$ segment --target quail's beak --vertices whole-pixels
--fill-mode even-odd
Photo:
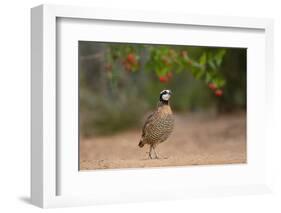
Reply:
[[[172,91],[170,90],[168,90],[168,92],[171,96],[172,95]]]

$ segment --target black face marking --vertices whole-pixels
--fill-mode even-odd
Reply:
[[[171,91],[169,90],[164,90],[162,91],[161,91],[160,95],[169,94],[171,94]]]

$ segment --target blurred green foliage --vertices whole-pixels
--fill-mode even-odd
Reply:
[[[142,123],[142,119],[145,113],[155,108],[159,98],[159,92],[164,89],[171,89],[173,93],[171,104],[174,111],[193,111],[214,109],[218,112],[227,112],[240,109],[246,109],[246,49],[234,48],[197,47],[174,45],[158,45],[90,42],[80,41],[79,48],[80,117],[80,129],[83,136],[89,136],[93,134],[111,134],[118,131],[138,126]]]

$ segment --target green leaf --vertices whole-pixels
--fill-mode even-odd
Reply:
[[[224,56],[226,52],[226,50],[224,49],[220,49],[222,50],[219,50],[215,56],[215,59],[217,66],[220,66],[222,62]]]
[[[169,70],[169,68],[167,67],[162,68],[156,69],[156,73],[159,77],[162,76],[166,75],[166,74]]]
[[[197,80],[201,79],[201,78],[203,75],[204,74],[204,70],[200,69],[202,70],[197,70],[199,71],[195,72],[194,76]]]
[[[216,70],[217,68],[213,60],[209,60],[208,63],[208,64],[212,70]]]
[[[217,78],[213,80],[215,81],[214,82],[217,86],[219,88],[223,87],[225,84],[225,80],[221,78]]]
[[[207,60],[207,56],[206,53],[203,53],[200,58],[199,61],[199,62],[201,65],[205,65]]]

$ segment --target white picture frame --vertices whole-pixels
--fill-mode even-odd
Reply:
[[[265,147],[269,146],[273,129],[272,122],[273,97],[271,93],[273,78],[273,21],[269,19],[206,16],[198,15],[155,13],[144,11],[128,11],[68,6],[42,5],[31,9],[31,39],[32,43],[31,50],[32,57],[31,70],[32,93],[31,142],[31,203],[44,208],[51,207],[85,205],[104,203],[129,202],[137,202],[147,200],[181,199],[187,197],[263,193],[271,191],[271,179],[270,167]],[[128,26],[140,25],[144,28],[152,24],[168,32],[178,27],[198,27],[202,30],[207,29],[204,44],[214,46],[235,46],[250,47],[248,57],[248,96],[247,101],[249,105],[247,119],[249,123],[247,140],[256,142],[257,146],[248,145],[249,159],[248,166],[240,165],[213,167],[204,166],[184,168],[160,168],[118,171],[114,170],[103,172],[79,172],[75,163],[66,166],[65,162],[73,155],[72,163],[77,160],[78,153],[75,145],[76,135],[69,135],[71,142],[67,145],[58,143],[58,104],[61,97],[58,93],[61,81],[57,77],[57,69],[61,69],[57,59],[63,54],[73,60],[75,50],[71,43],[65,43],[70,52],[64,47],[60,47],[59,33],[63,30],[68,34],[70,39],[76,40],[87,34],[84,38],[98,34],[93,31],[85,34],[92,21],[99,21],[100,26],[108,22],[114,27],[122,26],[122,23],[134,23]],[[62,20],[87,20],[90,24],[85,25],[74,33],[70,23],[63,25]],[[129,37],[122,37],[122,32],[113,35],[109,33],[105,38],[106,28],[104,34],[98,35],[105,41],[128,41]],[[136,37],[132,33],[130,42],[140,41],[147,42],[149,38],[153,42],[166,42],[160,38],[146,36],[148,32]],[[147,177],[160,177],[164,179],[151,189],[152,193],[146,195],[147,185]],[[112,182],[113,177],[116,182],[120,181],[117,187],[113,190],[101,188],[103,181]],[[225,33],[226,39],[222,36],[220,41],[211,40],[212,34],[217,31]],[[245,37],[242,36],[240,41],[228,41],[238,35],[240,31],[246,32]],[[129,177],[145,180],[143,184],[137,185],[135,181],[129,181]],[[94,181],[98,183],[88,187],[82,184]],[[166,184],[168,179],[180,184]],[[202,44],[202,40],[196,43],[195,35],[192,44]],[[86,193],[87,190],[95,190],[95,194]],[[208,173],[211,180],[205,180]],[[253,63],[255,58],[259,59],[257,63]],[[190,184],[183,184],[188,179]],[[79,22],[75,27],[81,27]],[[243,44],[243,38],[248,41]],[[250,71],[256,69],[256,74]],[[233,179],[233,174],[239,174]],[[66,83],[72,85],[71,80]],[[218,179],[219,176],[227,180]],[[75,118],[72,123],[75,127]],[[203,179],[205,184],[200,184]],[[62,152],[67,154],[61,156]],[[178,41],[181,44],[179,35]]]

